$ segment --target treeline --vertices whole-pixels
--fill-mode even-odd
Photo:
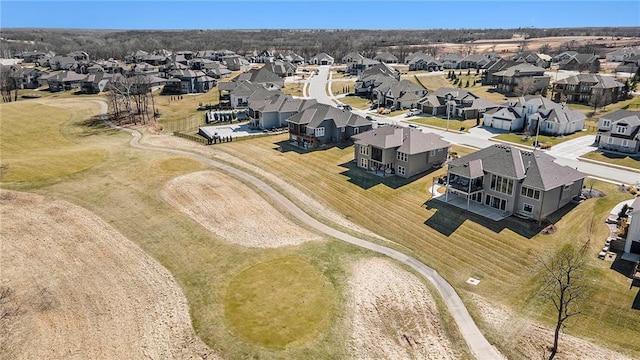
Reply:
[[[165,30],[132,31],[118,30],[35,29],[0,29],[2,41],[2,57],[11,57],[17,53],[28,50],[50,50],[62,55],[77,50],[87,51],[93,59],[123,58],[127,54],[139,50],[151,51],[159,49],[176,50],[205,50],[228,49],[240,54],[249,54],[255,51],[260,52],[265,49],[279,51],[293,51],[306,58],[312,57],[320,52],[326,52],[338,59],[350,51],[357,51],[368,57],[380,51],[388,51],[403,59],[407,49],[432,51],[440,43],[467,43],[475,40],[511,38],[515,34],[524,34],[529,38],[559,36],[640,37],[640,27],[611,27],[607,28],[559,28],[547,29],[527,28],[505,29],[440,29],[418,30]]]

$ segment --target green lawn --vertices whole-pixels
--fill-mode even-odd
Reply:
[[[538,139],[540,143],[549,143],[553,146],[569,140],[588,135],[593,135],[595,131],[581,131],[572,134],[560,137],[553,136],[539,135]],[[535,141],[535,135],[530,136],[530,138],[526,139],[524,134],[509,133],[507,134],[502,134],[492,137],[495,139],[497,139],[522,145],[533,146],[533,142]]]
[[[1,165],[0,182],[28,182],[60,179],[88,169],[104,160],[105,156],[105,150],[77,143],[70,139],[72,134],[78,129],[73,125],[66,125],[71,120],[79,121],[85,119],[100,106],[88,102],[90,109],[77,110],[72,107],[66,108],[54,106],[49,106],[33,101],[26,101],[0,105],[1,116],[0,121],[0,161]]]
[[[369,99],[363,97],[355,96],[346,96],[342,98],[340,98],[340,102],[350,105],[355,108],[362,109],[367,109],[369,108],[371,103]]]
[[[479,294],[493,303],[509,307],[519,316],[552,325],[553,318],[548,306],[538,300],[539,285],[536,280],[542,270],[536,264],[537,258],[566,242],[581,244],[591,236],[589,248],[591,283],[587,286],[592,295],[578,326],[568,328],[569,333],[590,338],[601,344],[636,356],[640,356],[640,334],[637,327],[637,315],[629,309],[637,293],[629,290],[626,276],[608,268],[611,264],[597,260],[596,256],[608,234],[608,229],[603,220],[614,205],[622,200],[631,198],[630,194],[618,192],[614,185],[596,182],[595,187],[607,193],[605,198],[587,200],[566,214],[562,212],[551,218],[559,230],[553,235],[539,235],[536,225],[512,218],[496,223],[449,207],[437,201],[429,201],[428,189],[434,176],[445,174],[445,169],[439,169],[412,182],[380,178],[362,171],[352,164],[353,147],[335,148],[307,153],[288,151],[285,134],[276,137],[257,139],[239,144],[222,144],[218,149],[235,155],[250,163],[262,167],[300,189],[314,189],[306,192],[331,207],[352,221],[398,243],[404,249],[434,268],[448,280],[465,299],[470,291]],[[489,335],[491,340],[500,344],[500,340],[513,335],[507,325],[504,333]],[[482,278],[481,286],[472,287],[465,283],[469,276]],[[592,218],[595,222],[591,234],[584,222]],[[512,354],[517,354],[517,349],[503,349]],[[283,146],[284,152],[276,151],[277,146]]]
[[[284,348],[290,344],[314,338],[328,327],[336,296],[334,288],[325,276],[307,260],[299,257],[286,257],[257,264],[235,276],[229,283],[225,300],[225,317],[229,326],[240,338],[269,347]]]
[[[600,151],[593,151],[582,156],[582,158],[605,162],[613,164],[632,168],[636,169],[640,169],[640,156],[634,157]]]
[[[424,117],[419,117],[411,120],[411,122],[423,125],[431,126],[446,129],[447,127],[447,120],[448,119],[434,116],[426,116]],[[476,120],[474,119],[465,120],[455,119],[449,119],[449,129],[454,130],[460,130],[462,126],[466,129],[463,130],[467,131],[472,127],[476,126]]]

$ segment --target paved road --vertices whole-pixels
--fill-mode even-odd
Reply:
[[[309,84],[309,97],[316,99],[320,103],[331,105],[335,106],[335,104],[327,94],[326,92],[326,88],[330,71],[330,66],[326,65],[327,66],[319,66],[318,74],[313,76],[308,80]]]
[[[282,209],[291,214],[310,227],[335,238],[378,253],[386,255],[411,267],[432,283],[442,297],[471,351],[477,359],[485,360],[500,359],[505,359],[484,337],[471,317],[462,301],[451,285],[434,270],[414,258],[393,249],[361,239],[337,230],[322,223],[307,214],[294,203],[269,185],[252,175],[241,170],[200,155],[186,151],[175,149],[161,148],[139,144],[141,135],[138,131],[113,125],[109,122],[109,125],[130,133],[133,137],[130,142],[132,147],[145,150],[164,152],[188,157],[206,164],[214,168],[221,170],[253,185],[277,203]],[[106,122],[107,104],[102,101],[96,101],[101,104],[103,118]]]

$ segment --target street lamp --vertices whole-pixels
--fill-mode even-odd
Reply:
[[[450,107],[449,109],[450,104],[451,94],[447,94],[446,99],[447,97],[447,121],[446,130],[448,133],[449,129],[450,111]]]

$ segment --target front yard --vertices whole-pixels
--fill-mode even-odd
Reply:
[[[355,96],[347,96],[340,98],[340,102],[350,105],[355,108],[360,109],[367,109],[369,108],[371,103],[369,99],[363,97]]]
[[[581,131],[576,133],[564,136],[553,136],[539,135],[538,139],[541,144],[549,143],[553,146],[569,140],[588,135],[592,135],[596,132],[590,131]],[[520,145],[533,146],[536,137],[535,134],[531,136],[527,139],[525,134],[519,133],[510,133],[506,134],[501,134],[493,137],[493,139],[497,139],[513,143]]]
[[[446,129],[447,127],[447,119],[434,116],[426,116],[424,117],[419,117],[410,121],[417,124],[431,126]],[[464,127],[464,132],[473,127],[476,126],[476,120],[474,119],[463,120],[457,119],[450,119],[448,128],[452,130],[459,130]]]
[[[582,158],[610,163],[616,165],[623,166],[636,169],[640,169],[640,155],[635,156],[618,154],[619,153],[610,153],[597,150],[586,154],[582,156]]]

